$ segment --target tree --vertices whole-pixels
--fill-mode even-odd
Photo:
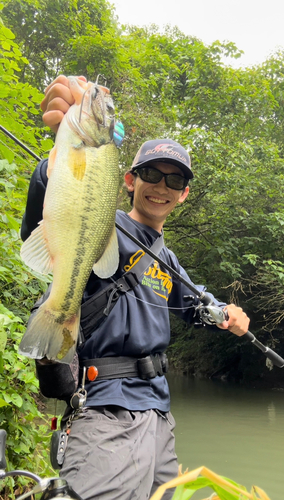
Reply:
[[[52,81],[59,74],[63,72],[70,52],[70,44],[79,36],[88,33],[91,37],[95,34],[99,37],[103,37],[105,32],[112,26],[116,26],[110,4],[105,0],[37,0],[33,3],[29,0],[9,0],[3,10],[3,17],[7,25],[12,29],[16,36],[20,47],[28,60],[21,67],[20,81],[31,83],[43,91],[46,85]]]

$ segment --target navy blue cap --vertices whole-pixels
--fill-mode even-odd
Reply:
[[[190,179],[194,178],[191,168],[190,158],[186,150],[178,143],[170,139],[157,139],[144,142],[136,155],[131,168],[133,170],[152,162],[163,162],[175,165],[183,171],[186,179]]]

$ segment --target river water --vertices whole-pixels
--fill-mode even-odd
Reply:
[[[179,462],[186,469],[192,470],[204,465],[218,474],[229,478],[251,490],[252,484],[262,488],[272,500],[284,500],[284,391],[265,389],[255,389],[220,381],[200,380],[181,375],[167,374],[171,392],[171,410],[176,421],[176,450]],[[194,500],[200,500],[211,494],[213,490],[208,489],[197,492],[193,497]],[[50,400],[46,411],[51,414],[54,410],[54,401]],[[64,410],[57,406],[57,410]]]
[[[168,381],[171,389],[172,411],[176,421],[176,450],[179,462],[183,464],[183,470],[187,467],[191,470],[204,465],[218,474],[229,478],[244,486],[250,491],[253,484],[263,489],[272,500],[283,500],[284,496],[284,392],[265,389],[256,389],[225,383],[220,381],[200,380],[180,375],[168,375]],[[204,498],[206,494],[199,491],[193,496],[194,500]],[[208,489],[208,496],[213,491]]]

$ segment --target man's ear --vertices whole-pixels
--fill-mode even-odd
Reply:
[[[133,174],[129,171],[125,173],[124,177],[125,185],[126,185],[129,192],[135,191],[134,190],[134,182],[135,178]]]
[[[178,201],[178,203],[180,203],[184,202],[187,197],[189,193],[189,186],[186,186],[185,190],[183,192],[180,197]]]

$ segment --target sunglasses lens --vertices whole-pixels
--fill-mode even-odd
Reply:
[[[183,190],[185,186],[185,180],[182,176],[174,174],[169,174],[166,178],[166,185],[170,188],[176,190]]]
[[[143,167],[145,168],[140,168],[137,173],[139,174],[141,179],[145,182],[154,183],[159,183],[163,177],[163,174],[158,170],[152,167]]]
[[[136,170],[136,172],[142,180],[142,181],[155,184],[160,182],[164,176],[166,184],[170,189],[179,190],[183,190],[187,184],[187,180],[183,177],[177,174],[165,174],[154,167],[149,166],[147,167],[142,167]]]

